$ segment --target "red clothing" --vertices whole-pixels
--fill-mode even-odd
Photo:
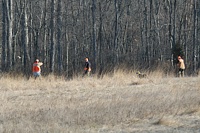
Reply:
[[[40,67],[38,63],[36,62],[35,61],[32,68],[32,72],[40,72]]]

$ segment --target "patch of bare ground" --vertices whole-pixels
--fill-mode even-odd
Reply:
[[[163,77],[162,74],[148,74],[148,77],[140,79],[134,72],[117,72],[113,75],[106,75],[100,79],[95,77],[82,78],[78,77],[67,81],[63,78],[57,78],[53,76],[45,77],[39,80],[19,78],[2,77],[0,80],[0,132],[23,132],[28,133],[44,132],[53,133],[58,132],[97,133],[108,133],[112,132],[117,133],[150,133],[148,132],[157,133],[170,133],[168,132],[179,133],[200,132],[200,77],[194,77],[177,78],[173,77]]]

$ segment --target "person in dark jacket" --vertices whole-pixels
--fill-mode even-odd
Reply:
[[[91,68],[91,63],[89,62],[89,58],[87,56],[85,59],[84,73],[84,75],[90,76]]]

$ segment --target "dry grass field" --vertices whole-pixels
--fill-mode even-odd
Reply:
[[[85,78],[77,77],[71,80],[66,80],[63,78],[57,78],[53,76],[49,76],[35,80],[31,78],[28,80],[21,77],[12,77],[4,75],[0,78],[0,132],[3,133],[196,133],[200,132],[200,77],[192,77],[178,78],[170,76],[164,77],[161,72],[148,73],[147,78],[138,78],[135,72],[125,72],[119,71],[111,75],[106,75],[100,79],[96,77],[89,77]]]

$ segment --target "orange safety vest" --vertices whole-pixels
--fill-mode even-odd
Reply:
[[[39,68],[38,63],[34,63],[33,65],[32,72],[40,72],[40,66]]]

